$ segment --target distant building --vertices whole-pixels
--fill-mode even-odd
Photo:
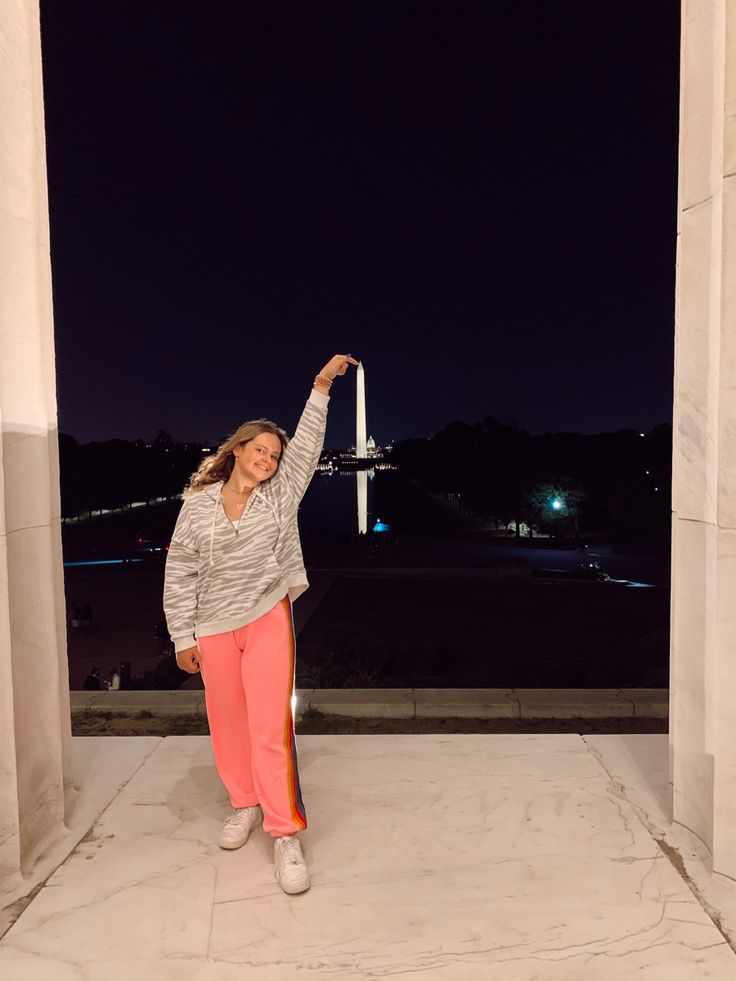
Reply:
[[[366,458],[375,458],[379,459],[383,457],[384,453],[384,448],[377,445],[374,438],[371,436],[367,438],[366,447]],[[338,459],[345,462],[356,459],[356,450],[354,445],[345,450],[336,451]]]
[[[321,455],[317,470],[324,473],[337,471],[341,469],[345,472],[351,472],[356,469],[363,469],[364,465],[360,466],[360,459],[370,459],[375,469],[396,469],[384,461],[386,449],[377,445],[375,440],[371,435],[366,442],[366,458],[360,458],[356,457],[355,445],[345,449],[324,449]]]

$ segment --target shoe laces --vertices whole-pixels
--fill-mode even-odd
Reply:
[[[282,864],[290,864],[299,865],[303,864],[303,858],[298,839],[292,836],[286,836],[281,838],[280,853],[280,859]]]
[[[251,819],[251,813],[256,809],[253,807],[247,807],[245,808],[233,808],[225,823],[228,825],[239,825]]]

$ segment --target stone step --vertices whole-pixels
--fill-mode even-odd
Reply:
[[[417,717],[452,718],[504,718],[527,719],[552,718],[667,718],[669,707],[669,689],[408,689],[310,689],[297,691],[297,718],[310,709],[326,714],[356,717],[413,718]],[[108,712],[125,715],[146,711],[156,715],[205,715],[204,690],[132,691],[108,692],[71,691],[71,714]]]

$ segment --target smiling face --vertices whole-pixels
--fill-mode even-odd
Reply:
[[[234,473],[253,487],[270,478],[277,471],[282,449],[280,438],[272,433],[265,432],[257,435],[251,440],[236,447],[232,452],[235,458]]]

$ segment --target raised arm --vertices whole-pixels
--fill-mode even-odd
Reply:
[[[360,363],[349,355],[335,355],[321,370],[314,379],[314,390],[327,394],[335,377],[345,375],[349,364],[356,366]]]
[[[297,504],[306,491],[318,462],[323,447],[330,387],[335,377],[345,374],[350,364],[357,365],[358,361],[349,355],[336,355],[322,368],[315,378],[313,388],[294,434],[284,451],[275,480],[284,484]]]

